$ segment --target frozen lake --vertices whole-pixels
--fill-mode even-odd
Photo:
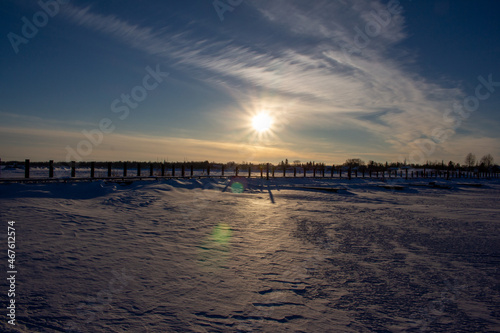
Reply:
[[[14,220],[16,231],[16,324],[13,330],[4,317],[0,325],[0,331],[27,332],[381,332],[500,332],[500,181],[476,181],[481,187],[460,185],[466,180],[447,182],[451,189],[426,186],[428,182],[396,181],[393,185],[403,186],[402,191],[381,188],[382,182],[359,180],[278,179],[269,181],[254,179],[230,183],[223,179],[147,181],[120,184],[103,182],[42,184],[0,184],[0,204],[3,229],[7,230],[7,221]],[[338,193],[303,187],[339,188]],[[2,291],[9,289],[3,278]],[[7,263],[6,249],[2,258]]]

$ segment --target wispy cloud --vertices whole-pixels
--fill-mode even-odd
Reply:
[[[230,155],[234,160],[239,162],[243,161],[254,162],[265,160],[292,158],[302,159],[307,155],[284,148],[263,146],[256,144],[252,145],[235,143],[174,137],[153,136],[129,132],[122,134],[112,133],[105,136],[102,144],[93,147],[93,151],[91,155],[91,160],[116,160],[131,159],[148,161],[155,157],[160,160],[167,159],[180,160],[179,156],[189,161],[193,160],[226,161]],[[70,131],[40,129],[21,127],[0,127],[0,141],[11,143],[2,150],[2,154],[9,156],[13,159],[21,160],[28,158],[35,160],[65,160],[66,151],[64,147],[68,144],[74,146],[82,139],[81,134]],[[312,154],[313,157],[322,158],[321,154]],[[44,148],[33,151],[33,147]]]
[[[70,121],[54,119],[50,119],[50,118],[26,115],[0,111],[0,115],[4,120],[4,122],[11,122],[15,124],[22,124],[25,126],[30,125],[35,125],[38,127],[46,126],[63,125],[66,127],[75,127],[79,128],[84,127],[94,126],[98,125],[95,123],[80,121]]]
[[[448,88],[429,81],[408,69],[400,58],[404,57],[405,62],[413,57],[397,47],[397,43],[406,37],[404,19],[401,14],[391,15],[389,24],[381,29],[359,52],[346,52],[346,48],[353,46],[358,29],[365,29],[367,23],[373,21],[373,14],[387,9],[384,5],[375,1],[356,0],[347,2],[255,1],[249,4],[261,14],[264,21],[281,29],[289,42],[271,39],[258,47],[236,39],[230,41],[213,38],[198,38],[195,31],[187,30],[181,33],[175,33],[131,23],[114,16],[106,16],[93,12],[90,7],[80,8],[69,5],[65,8],[67,17],[77,24],[114,37],[125,44],[155,56],[163,57],[179,68],[194,69],[194,75],[230,86],[229,82],[237,82],[245,86],[256,86],[282,95],[284,99],[293,97],[296,101],[290,111],[290,117],[296,116],[302,121],[321,119],[323,124],[327,122],[340,122],[379,135],[394,148],[403,151],[415,140],[429,135],[438,123],[449,127],[442,116],[463,94],[458,88]],[[295,41],[305,37],[309,40],[307,45]]]

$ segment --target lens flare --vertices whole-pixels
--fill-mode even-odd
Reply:
[[[232,193],[243,193],[244,191],[244,185],[242,183],[238,182],[233,182],[235,183],[232,183],[230,188],[231,188]]]
[[[230,245],[232,230],[228,224],[224,223],[220,223],[215,226],[211,232],[198,247],[198,265],[205,270],[211,272],[216,272],[219,270],[224,268],[229,257],[230,251]]]

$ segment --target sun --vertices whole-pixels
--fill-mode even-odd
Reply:
[[[267,131],[271,128],[273,121],[272,117],[267,114],[268,113],[262,112],[253,117],[252,122],[252,126],[256,131],[261,133]]]

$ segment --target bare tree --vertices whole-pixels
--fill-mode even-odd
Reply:
[[[347,159],[345,163],[344,164],[345,166],[356,167],[362,166],[365,165],[365,162],[362,160],[358,158],[354,158],[356,159]]]
[[[483,166],[487,168],[490,168],[492,165],[493,167],[494,159],[491,155],[492,154],[487,154],[482,157],[480,161],[481,166]]]
[[[464,163],[465,161],[465,165],[466,165],[470,168],[474,166],[475,165],[476,159],[475,155],[471,153],[468,153],[466,157]]]

